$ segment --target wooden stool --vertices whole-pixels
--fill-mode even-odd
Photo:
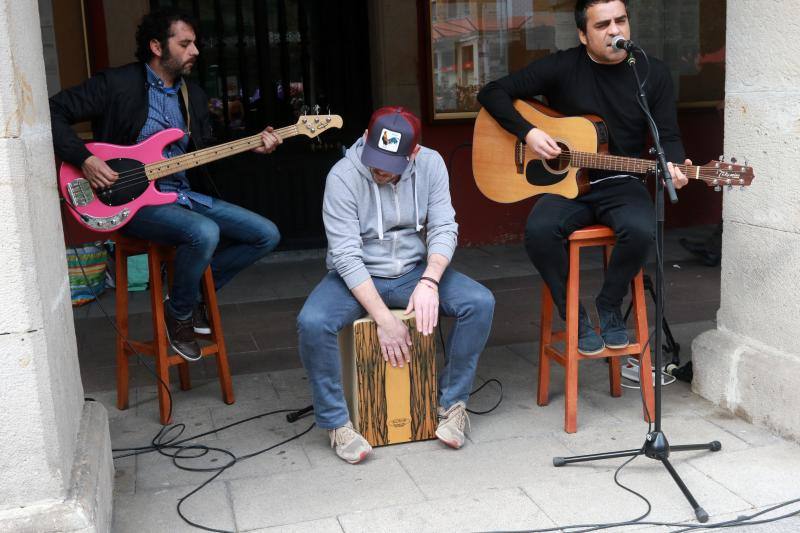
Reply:
[[[402,310],[391,310],[397,317],[403,320],[409,329],[412,341],[411,352],[411,363],[401,367],[394,367],[383,359],[377,335],[377,326],[370,316],[355,321],[338,333],[342,360],[343,385],[353,425],[373,447],[419,440],[436,439],[435,432],[438,423],[437,410],[438,400],[437,391],[435,345],[434,335],[424,336],[416,330],[413,313],[409,316],[404,315]]]
[[[116,321],[118,330],[116,346],[117,368],[117,407],[121,410],[127,409],[129,397],[129,377],[128,358],[138,353],[154,356],[156,372],[161,382],[157,384],[161,424],[170,424],[169,367],[178,366],[180,387],[183,391],[191,388],[188,362],[173,352],[167,339],[163,298],[162,264],[167,264],[169,277],[171,282],[175,249],[171,246],[165,246],[124,236],[118,233],[115,235],[116,295]],[[154,339],[149,341],[137,341],[128,339],[128,304],[127,257],[144,253],[148,255],[153,332]],[[211,268],[207,267],[203,276],[202,289],[211,331],[210,335],[197,335],[203,339],[210,340],[211,344],[203,346],[201,352],[203,356],[216,355],[218,373],[222,390],[223,401],[227,404],[235,403],[228,362]]]
[[[592,246],[604,246],[604,266],[607,267],[611,251],[616,240],[613,231],[608,226],[594,225],[573,232],[569,238],[569,271],[567,280],[566,331],[552,331],[554,301],[549,288],[543,282],[542,297],[537,405],[546,406],[549,402],[550,359],[565,367],[565,432],[574,433],[577,429],[578,362],[585,359],[609,358],[609,374],[611,395],[618,398],[622,393],[621,383],[620,356],[633,356],[639,359],[640,382],[645,400],[644,415],[646,421],[654,416],[654,397],[649,346],[646,302],[643,287],[643,275],[641,269],[631,283],[635,341],[623,349],[605,349],[595,356],[584,356],[577,351],[578,331],[580,248]],[[565,341],[565,352],[559,351],[553,344],[560,341]]]

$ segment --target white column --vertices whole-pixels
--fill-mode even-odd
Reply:
[[[735,0],[727,3],[725,151],[742,161],[747,156],[756,176],[749,190],[725,192],[721,293],[721,305],[717,317],[717,329],[703,333],[693,343],[694,391],[744,417],[784,435],[800,439],[800,267],[800,55],[797,50],[800,21],[797,0]]]
[[[40,25],[36,1],[0,0],[0,218],[2,230],[0,253],[0,473],[0,531],[101,531],[109,526],[113,477],[106,411],[99,404],[84,404],[79,372],[56,184]]]

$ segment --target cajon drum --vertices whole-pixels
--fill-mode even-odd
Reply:
[[[413,314],[406,318],[401,309],[391,311],[408,326],[412,340],[410,364],[404,364],[403,368],[393,367],[383,359],[377,335],[377,324],[369,317],[359,319],[339,333],[344,391],[353,425],[373,447],[413,441],[434,439],[437,425],[437,392],[435,342],[433,335],[424,336],[416,330]]]

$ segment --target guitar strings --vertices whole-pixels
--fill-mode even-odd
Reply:
[[[196,162],[196,166],[220,159],[219,154],[223,151],[229,152],[225,156],[232,155],[247,150],[253,141],[260,138],[260,134],[252,136],[228,143],[194,152],[144,165],[143,167],[119,173],[118,178],[110,187],[100,190],[100,192],[114,192],[137,186],[150,180],[146,172],[147,166],[156,174],[168,169],[173,165],[180,165],[186,162]],[[298,134],[297,125],[293,125],[272,131],[283,139]],[[180,168],[172,173],[181,172]]]
[[[639,173],[647,173],[655,169],[655,162],[650,163],[646,160],[639,161],[628,157],[584,152],[575,152],[563,151],[560,155],[553,159],[559,162],[574,163],[573,168],[590,168],[600,160],[608,161],[610,166],[615,168],[606,168],[606,170],[618,170]],[[720,169],[710,169],[700,166],[674,165],[690,178],[712,183],[716,180],[720,184],[726,184],[728,179],[734,184],[744,183],[745,179],[740,176],[736,178],[722,178],[718,176],[718,171],[743,172],[741,170],[718,168]],[[581,165],[580,162],[586,162],[588,165]]]

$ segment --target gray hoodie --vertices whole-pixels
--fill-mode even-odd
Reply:
[[[362,136],[348,149],[344,158],[337,162],[328,174],[323,202],[323,219],[328,241],[327,266],[329,270],[336,270],[351,290],[371,276],[395,278],[407,273],[431,254],[437,253],[451,260],[457,241],[457,227],[449,191],[449,179],[443,159],[436,151],[423,147],[396,184],[378,185],[372,178],[369,170],[360,162],[364,140]]]

